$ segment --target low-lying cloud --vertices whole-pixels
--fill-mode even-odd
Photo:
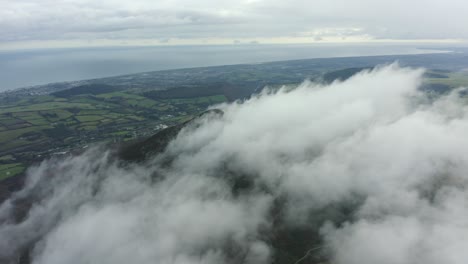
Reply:
[[[362,72],[346,81],[323,85],[305,82],[294,89],[284,88],[277,91],[267,91],[245,102],[221,105],[224,115],[205,116],[181,131],[164,152],[143,164],[121,166],[109,150],[95,149],[79,156],[57,161],[49,161],[29,170],[27,186],[0,207],[0,258],[14,263],[20,253],[29,248],[32,263],[273,263],[280,263],[277,243],[279,220],[283,232],[300,226],[314,229],[317,235],[302,243],[318,247],[332,263],[345,264],[389,263],[393,264],[428,263],[463,264],[468,257],[465,248],[468,243],[468,175],[468,122],[467,107],[459,89],[435,100],[420,92],[423,70],[402,68],[394,64]],[[13,207],[28,199],[33,202],[27,215],[17,216]],[[338,208],[339,214],[329,212],[330,208]]]

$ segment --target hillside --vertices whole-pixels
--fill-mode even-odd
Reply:
[[[96,258],[115,261],[116,249],[135,251],[134,244],[146,254],[129,254],[139,263],[177,254],[191,260],[207,258],[224,263],[271,263],[275,264],[306,263],[333,263],[342,238],[352,247],[359,247],[352,232],[359,232],[362,225],[377,225],[376,230],[385,234],[386,222],[394,219],[393,211],[386,211],[388,195],[416,197],[433,210],[440,210],[436,196],[446,205],[452,197],[438,196],[459,178],[465,162],[452,154],[465,152],[465,119],[453,116],[452,110],[439,107],[447,100],[458,110],[465,109],[463,92],[455,93],[461,100],[446,96],[464,77],[463,73],[431,71],[424,76],[422,71],[391,65],[376,68],[349,79],[355,68],[327,72],[327,82],[291,86],[285,91],[275,89],[246,101],[229,103],[224,85],[208,85],[197,94],[186,86],[151,93],[131,90],[89,92],[86,86],[62,91],[61,97],[55,95],[39,96],[2,108],[2,120],[11,133],[21,131],[21,137],[12,136],[2,144],[37,142],[58,147],[38,158],[33,148],[4,154],[2,166],[9,172],[0,183],[0,218],[6,239],[0,261],[30,264],[41,256],[67,261],[79,259],[85,262]],[[32,167],[25,181],[23,157],[31,157],[33,163],[48,157],[52,158]],[[403,211],[409,217],[426,217],[417,211]],[[405,208],[407,202],[396,199],[394,206]],[[451,130],[440,119],[441,115],[451,122]],[[409,181],[401,181],[414,174],[420,175]],[[88,145],[94,142],[107,143],[97,147]],[[44,146],[24,143],[28,147],[45,148]],[[42,245],[53,245],[53,253]],[[168,250],[166,240],[174,244]],[[433,160],[450,160],[439,164]],[[342,94],[344,88],[354,90]],[[75,254],[76,250],[87,254]]]

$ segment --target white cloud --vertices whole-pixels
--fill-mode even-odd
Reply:
[[[144,164],[123,167],[115,163],[112,157],[97,150],[63,161],[49,161],[30,171],[30,182],[28,187],[0,207],[0,259],[10,257],[23,247],[35,242],[34,263],[196,263],[229,263],[233,260],[246,263],[269,263],[276,253],[271,241],[277,219],[270,212],[279,210],[286,217],[284,233],[292,226],[305,225],[320,230],[334,263],[387,263],[408,264],[417,262],[459,264],[466,260],[468,202],[468,142],[465,135],[468,130],[468,108],[458,90],[433,102],[428,101],[418,89],[423,71],[390,65],[361,73],[344,82],[336,82],[326,86],[305,82],[295,89],[267,92],[246,102],[221,105],[224,116],[201,119],[182,131],[163,154]],[[18,224],[12,222],[11,203],[29,194],[37,201],[24,221]],[[348,206],[349,213],[344,224],[332,214],[328,216],[323,210]],[[233,191],[233,177],[244,177],[249,188]]]

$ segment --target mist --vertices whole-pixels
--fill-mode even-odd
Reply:
[[[468,214],[468,110],[462,87],[435,99],[419,91],[424,69],[402,68],[397,63],[364,71],[345,81],[325,85],[307,81],[294,88],[268,89],[246,101],[214,106],[224,114],[209,114],[193,121],[183,129],[164,151],[147,161],[137,164],[124,164],[116,159],[111,149],[95,148],[79,156],[46,161],[28,170],[28,177],[24,188],[2,204],[0,210],[0,260],[15,264],[19,254],[27,248],[31,262],[36,264],[85,263],[278,263],[278,227],[285,231],[303,226],[313,231],[305,243],[311,249],[317,247],[329,262],[339,264],[391,263],[395,264],[426,263],[465,263],[467,258],[468,228],[466,221]],[[24,215],[18,215],[13,208],[25,200],[34,202]]]

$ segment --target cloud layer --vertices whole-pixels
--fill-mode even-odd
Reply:
[[[224,116],[207,116],[181,131],[165,152],[144,164],[127,166],[118,165],[111,153],[96,149],[79,156],[60,161],[49,161],[29,171],[29,181],[24,189],[0,207],[0,259],[9,259],[26,247],[32,247],[31,255],[34,263],[256,263],[272,263],[280,253],[271,235],[277,233],[279,217],[282,222],[282,231],[301,226],[314,229],[319,237],[309,236],[304,243],[312,247],[320,240],[321,251],[336,264],[373,263],[410,264],[414,262],[460,264],[466,260],[468,202],[468,139],[468,111],[459,89],[434,101],[418,91],[423,70],[402,68],[395,64],[363,72],[344,82],[336,82],[326,86],[305,82],[295,89],[285,88],[275,92],[266,92],[245,102],[221,105]],[[35,201],[28,215],[15,224],[13,205],[27,198]],[[330,208],[337,208],[341,215],[329,213]]]
[[[451,0],[443,2],[435,0],[419,0],[410,2],[401,0],[389,1],[355,0],[351,1],[333,0],[308,1],[304,0],[282,1],[275,0],[209,1],[166,0],[158,1],[140,0],[136,1],[110,0],[101,1],[79,0],[62,1],[54,0],[27,0],[19,1],[3,0],[0,12],[0,41],[5,42],[31,41],[79,41],[90,44],[97,41],[109,41],[114,44],[134,40],[153,40],[165,43],[199,43],[203,41],[213,43],[240,40],[246,42],[256,40],[274,42],[282,41],[303,42],[326,40],[330,41],[384,39],[416,40],[421,39],[468,39],[468,32],[464,27],[468,22],[465,15],[468,10],[468,4],[461,0]]]

